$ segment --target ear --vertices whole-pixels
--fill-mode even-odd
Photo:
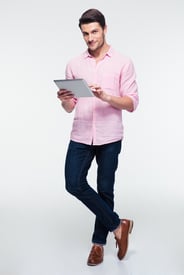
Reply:
[[[105,35],[107,32],[107,25],[105,25],[104,30]]]

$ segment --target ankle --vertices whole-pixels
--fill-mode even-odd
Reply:
[[[120,239],[121,237],[121,222],[120,225],[113,231],[115,238]]]
[[[102,247],[104,246],[102,244],[94,243],[93,242],[93,246]]]

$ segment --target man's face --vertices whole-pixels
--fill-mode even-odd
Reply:
[[[96,22],[91,22],[93,23],[83,24],[81,26],[81,31],[83,35],[83,37],[87,45],[89,50],[92,52],[96,51],[101,48],[103,47],[105,41],[106,27],[103,29],[100,25],[100,24]]]

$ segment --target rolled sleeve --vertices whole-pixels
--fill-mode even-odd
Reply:
[[[139,102],[138,89],[137,83],[136,80],[136,75],[135,71],[134,66],[131,60],[130,59],[123,68],[122,70],[121,77],[121,83],[120,92],[121,96],[127,96],[131,98],[133,102],[134,110],[137,108]]]

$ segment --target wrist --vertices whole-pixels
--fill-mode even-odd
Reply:
[[[110,103],[111,99],[111,95],[106,94],[104,98],[104,101],[108,103]]]

